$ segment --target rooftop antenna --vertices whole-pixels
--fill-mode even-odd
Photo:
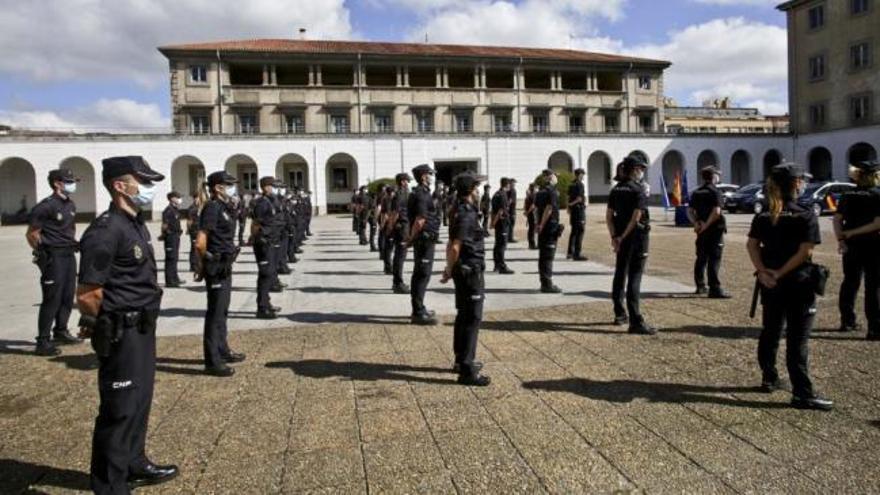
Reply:
[[[425,34],[424,43],[427,44],[429,43],[429,37],[427,31]]]

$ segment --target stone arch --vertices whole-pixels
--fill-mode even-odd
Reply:
[[[36,173],[33,165],[28,161],[19,157],[10,157],[0,160],[0,217],[3,225],[27,223],[28,211],[37,203]]]
[[[550,155],[547,167],[557,173],[565,173],[563,172],[572,173],[574,170],[574,160],[569,153],[559,150]]]
[[[276,164],[275,176],[283,180],[290,188],[297,187],[304,190],[309,190],[309,166],[307,160],[299,154],[293,153],[289,153],[280,157]]]
[[[697,158],[697,171],[698,171],[707,166],[711,166],[720,167],[721,166],[718,154],[714,150],[706,149],[699,154]]]
[[[587,173],[588,189],[591,201],[601,200],[607,198],[609,194],[612,180],[614,177],[614,168],[609,154],[600,150],[592,152],[587,161]]]
[[[684,175],[686,164],[685,156],[679,150],[670,150],[664,154],[662,161],[662,175],[666,185],[667,193],[671,196],[676,175],[678,175],[684,185]]]
[[[877,151],[871,144],[864,142],[859,142],[850,147],[847,152],[847,158],[848,164],[852,165],[852,164],[864,161],[873,160],[877,160]]]
[[[256,161],[246,154],[236,154],[227,159],[225,163],[225,171],[238,179],[239,185],[238,189],[240,194],[250,193],[252,194],[259,191],[259,173]]]
[[[764,154],[763,161],[763,174],[765,179],[768,176],[771,169],[775,166],[783,162],[783,158],[782,153],[775,149],[770,149]]]
[[[95,168],[88,160],[78,156],[72,156],[61,161],[59,168],[71,170],[80,181],[77,185],[77,191],[70,196],[76,206],[77,216],[77,220],[91,220],[96,217],[97,207],[97,184]]]
[[[346,153],[336,153],[329,158],[326,163],[327,205],[328,211],[340,211],[345,209],[350,200],[352,190],[358,186],[359,182],[357,161],[350,155]]]
[[[193,194],[196,193],[199,187],[206,180],[206,170],[202,161],[196,157],[189,155],[182,155],[173,160],[171,167],[171,189],[176,191],[183,196],[183,200],[186,205],[190,204]]]
[[[813,181],[820,181],[831,180],[833,168],[833,160],[830,151],[826,148],[821,146],[812,149],[808,154],[809,171],[813,176]]]
[[[731,171],[729,180],[731,183],[743,186],[749,184],[751,181],[751,156],[746,150],[740,149],[733,153],[731,160]]]

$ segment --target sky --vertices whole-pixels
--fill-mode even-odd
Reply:
[[[706,99],[728,96],[739,106],[756,107],[766,114],[787,113],[787,46],[784,14],[775,9],[778,0],[251,0],[0,0],[0,42],[5,56],[0,58],[0,123],[35,129],[122,132],[167,132],[170,124],[168,62],[155,48],[167,44],[253,38],[295,38],[300,27],[306,28],[310,39],[398,41],[496,45],[567,48],[669,60],[674,65],[665,73],[665,93],[680,105],[699,105]]]

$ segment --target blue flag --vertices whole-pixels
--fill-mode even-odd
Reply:
[[[661,189],[664,208],[668,210],[671,208],[671,204],[665,179],[665,174],[661,173],[660,181],[661,183]]]

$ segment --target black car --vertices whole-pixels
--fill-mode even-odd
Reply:
[[[804,192],[798,198],[797,203],[802,207],[811,209],[818,217],[825,213],[834,213],[837,208],[837,203],[843,193],[855,188],[855,184],[843,182],[829,182],[814,182],[807,185]]]
[[[754,183],[742,187],[728,196],[723,207],[730,213],[744,212],[757,214],[762,212],[764,208],[763,183]]]

